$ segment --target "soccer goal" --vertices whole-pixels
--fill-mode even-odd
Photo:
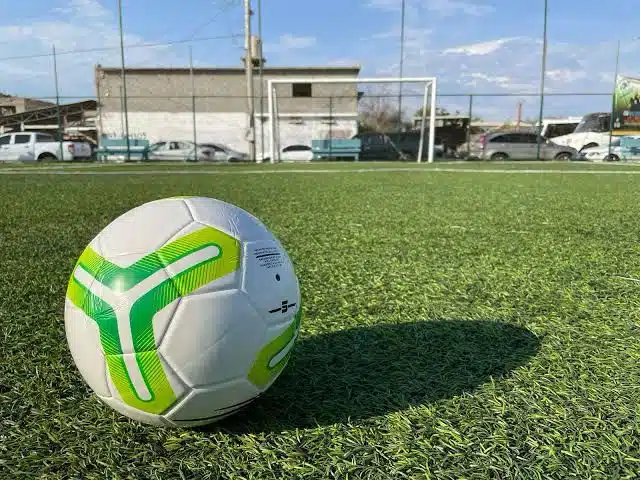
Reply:
[[[428,163],[433,163],[436,120],[436,94],[437,82],[435,77],[387,78],[371,78],[319,76],[300,78],[290,77],[271,78],[267,83],[268,114],[262,120],[268,122],[268,147],[266,156],[272,164],[281,161],[284,153],[285,161],[290,156],[295,157],[295,150],[302,150],[306,147],[309,160],[312,152],[307,151],[313,140],[347,140],[360,133],[363,114],[359,105],[370,98],[385,99],[378,115],[382,119],[390,113],[381,111],[393,104],[394,99],[405,106],[396,110],[404,132],[410,131],[414,138],[419,133],[417,152],[413,152],[418,163],[422,162],[426,147]],[[367,88],[376,84],[385,88],[396,83],[399,92],[388,92],[384,95],[367,94]],[[404,109],[415,111],[417,115],[403,116]],[[397,149],[393,141],[388,142]]]

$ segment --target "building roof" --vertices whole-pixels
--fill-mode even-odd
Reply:
[[[25,112],[8,115],[0,117],[0,126],[9,127],[19,127],[22,123],[54,119],[55,117],[57,122],[58,106],[54,104],[50,107],[46,107],[29,110]],[[59,108],[60,115],[65,115],[77,113],[88,110],[95,110],[97,107],[97,100],[85,100],[83,101],[66,104],[61,104]]]
[[[279,75],[294,73],[313,74],[331,73],[358,74],[361,69],[360,65],[353,65],[351,66],[296,66],[288,67],[284,66],[278,67],[265,67],[261,70],[264,74]],[[146,74],[188,74],[191,70],[189,67],[130,67],[125,69],[125,73]],[[245,72],[245,67],[197,67],[193,69],[194,73],[219,74],[241,74]],[[121,67],[105,67],[97,64],[96,69],[105,73],[118,74],[121,72]]]

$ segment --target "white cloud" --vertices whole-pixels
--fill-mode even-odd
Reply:
[[[413,14],[417,11],[421,10],[423,11],[434,12],[442,16],[464,15],[477,16],[481,16],[494,12],[494,7],[484,2],[474,1],[450,0],[407,0],[405,5],[408,13]],[[400,10],[402,3],[398,0],[369,0],[368,5],[372,8],[395,11]]]
[[[466,45],[450,48],[448,48],[443,51],[443,55],[448,55],[455,54],[472,56],[481,55],[486,55],[494,53],[501,48],[510,42],[518,39],[521,37],[512,37],[508,38],[502,38],[494,40]]]
[[[54,96],[53,58],[50,54],[55,44],[57,54],[57,64],[60,92],[63,97],[85,98],[95,96],[94,77],[94,66],[99,63],[106,66],[120,66],[120,40],[117,19],[114,13],[107,9],[103,0],[60,0],[59,7],[41,20],[8,23],[0,26],[0,58],[4,59],[0,71],[0,89],[11,94],[43,98]],[[124,36],[126,64],[131,67],[152,66],[188,66],[187,46],[173,46],[161,45],[136,47],[136,45],[155,43],[153,41],[126,31]],[[228,44],[218,42],[214,45],[208,43],[206,47],[224,49],[226,55],[231,50],[240,50],[230,40]],[[14,57],[31,55],[35,58],[9,60]],[[5,22],[10,21],[11,17],[5,17]],[[19,80],[20,72],[25,72]]]
[[[70,14],[88,18],[108,18],[110,14],[109,10],[104,7],[98,0],[69,0],[65,6],[53,9],[56,12],[66,14]]]
[[[450,16],[458,14],[462,14],[474,16],[482,16],[493,12],[494,8],[489,5],[477,2],[472,2],[453,0],[430,0],[426,2],[428,9],[439,13],[446,16]]]
[[[269,44],[265,44],[264,49],[265,53],[275,54],[273,53],[281,54],[293,51],[308,49],[316,45],[317,42],[315,37],[311,36],[299,36],[291,34],[281,34],[277,43]]]
[[[574,70],[567,68],[559,68],[546,71],[546,78],[551,79],[549,80],[565,83],[570,83],[587,78],[587,72],[580,70]]]

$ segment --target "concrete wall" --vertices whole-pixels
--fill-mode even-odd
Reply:
[[[193,137],[193,118],[191,112],[128,112],[130,134],[135,137],[145,138],[152,142],[171,139],[192,141]],[[279,140],[281,148],[293,144],[311,144],[312,139],[328,138],[329,134],[335,138],[349,138],[357,133],[357,118],[336,118],[331,125],[321,118],[306,118],[295,121],[284,118],[280,119],[279,131]],[[196,118],[197,134],[198,142],[213,142],[225,144],[242,152],[247,152],[247,143],[245,137],[246,115],[242,113],[199,113]],[[102,119],[103,133],[112,136],[122,136],[122,112],[103,112]],[[262,151],[261,122],[256,121],[256,145],[258,154]],[[269,132],[269,121],[263,122],[265,143],[265,155],[270,151]]]
[[[127,111],[132,112],[179,112],[192,111],[192,89],[189,69],[129,69],[127,73]],[[196,69],[194,73],[196,104],[196,112],[246,112],[247,108],[246,78],[243,69]],[[312,98],[292,98],[292,84],[276,85],[276,91],[280,113],[290,113],[357,112],[357,84],[316,84],[312,84]],[[119,69],[97,67],[96,72],[96,90],[104,112],[122,111],[121,89],[122,85]],[[357,78],[358,68],[337,68],[294,69],[280,68],[264,69],[264,113],[268,113],[267,96],[267,83],[268,79],[287,77],[295,78],[324,77]],[[260,86],[259,77],[255,75],[254,82],[255,108],[257,113],[261,113],[260,102]]]
[[[6,96],[0,96],[0,116],[23,113],[26,111],[42,108],[51,107],[54,103],[20,97]]]

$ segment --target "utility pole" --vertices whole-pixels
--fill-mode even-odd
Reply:
[[[255,117],[254,96],[253,73],[253,61],[251,49],[251,17],[252,13],[251,8],[251,0],[244,0],[245,20],[245,54],[244,59],[246,72],[247,94],[247,112],[248,118],[247,127],[247,137],[249,149],[249,159],[256,162],[255,129]]]
[[[260,125],[261,147],[261,161],[265,156],[265,136],[264,125],[265,121],[264,112],[264,57],[261,46],[260,51],[259,65],[260,99]],[[257,0],[258,37],[262,43],[262,0]]]

